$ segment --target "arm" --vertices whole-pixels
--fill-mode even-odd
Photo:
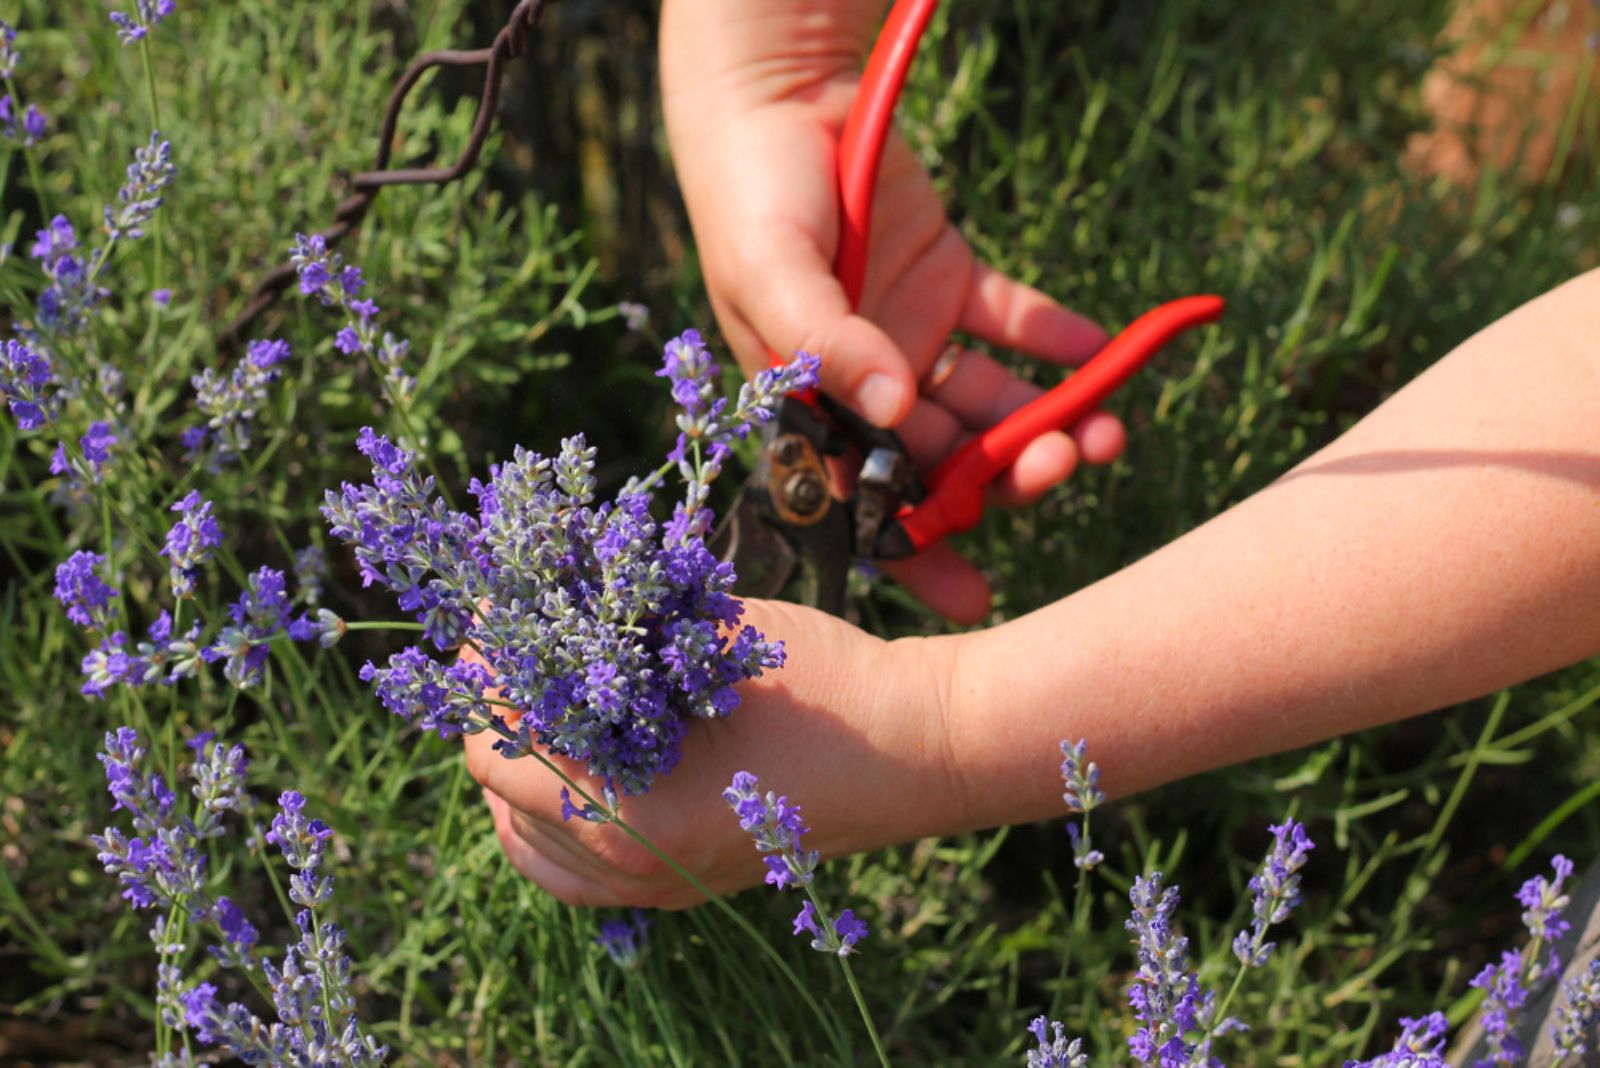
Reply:
[[[1058,739],[1087,736],[1112,793],[1127,794],[1192,774],[1460,702],[1600,652],[1600,270],[1532,302],[1470,339],[1332,444],[1244,503],[1125,570],[1051,606],[991,630],[941,642],[959,660],[951,683],[950,746],[966,800],[959,825],[977,828],[1059,812],[1059,790],[1049,771]]]
[[[1185,776],[1449,705],[1600,652],[1600,270],[1534,301],[1465,343],[1334,443],[1246,502],[1115,575],[1012,623],[960,636],[883,642],[830,617],[792,605],[752,603],[753,622],[789,643],[789,666],[743,688],[746,705],[727,721],[699,725],[679,769],[623,808],[625,817],[720,891],[756,883],[763,873],[754,850],[718,795],[735,770],[748,769],[804,807],[812,846],[833,857],[909,840],[1061,814],[1058,741],[1086,736],[1112,794],[1128,794]],[[554,779],[527,762],[504,762],[481,735],[468,741],[468,765],[489,790],[502,843],[519,869],[570,903],[685,907],[700,900],[679,878],[611,827],[560,822]]]

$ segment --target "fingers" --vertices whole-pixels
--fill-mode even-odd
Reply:
[[[882,562],[882,569],[899,583],[914,597],[936,613],[960,625],[974,625],[983,621],[989,610],[992,595],[987,581],[979,571],[946,542],[941,542],[908,560]]]
[[[915,399],[916,384],[905,355],[880,327],[852,312],[828,260],[809,237],[784,226],[773,227],[761,245],[759,264],[749,263],[732,287],[730,336],[745,350],[770,347],[786,358],[800,349],[821,356],[820,387],[878,426],[891,427],[904,418]],[[719,311],[719,319],[727,323],[730,318]]]
[[[1108,336],[1097,324],[1065,308],[1033,287],[1015,281],[993,268],[979,264],[976,268],[958,324],[959,328],[997,346],[1017,349],[1050,361],[1075,365],[1084,362],[1106,344]]]

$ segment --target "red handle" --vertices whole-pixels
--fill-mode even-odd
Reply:
[[[945,460],[928,481],[932,492],[922,503],[904,510],[898,518],[910,538],[914,551],[920,552],[947,535],[971,529],[981,517],[985,487],[1016,460],[1028,444],[1047,431],[1068,428],[1102,402],[1181,331],[1219,319],[1225,307],[1222,297],[1204,295],[1187,297],[1165,304],[1139,317],[1100,352],[1066,380],[969,442]]]

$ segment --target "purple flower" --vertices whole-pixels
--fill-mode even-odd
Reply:
[[[158,307],[164,309],[169,308],[173,295],[173,291],[169,288],[160,288],[152,292],[151,297],[152,303]]]
[[[176,167],[171,161],[171,147],[169,142],[161,140],[158,132],[153,132],[147,145],[136,150],[134,162],[127,167],[125,184],[118,191],[119,208],[115,211],[108,205],[104,209],[105,228],[111,240],[140,238],[144,235],[144,227],[163,203],[161,193],[176,175]]]
[[[1533,939],[1525,950],[1504,950],[1499,964],[1488,964],[1469,984],[1487,992],[1480,1010],[1480,1020],[1490,1055],[1477,1063],[1481,1065],[1518,1063],[1525,1053],[1515,1030],[1517,1015],[1531,992],[1542,980],[1559,972],[1560,962],[1553,949],[1545,956],[1542,952],[1571,928],[1561,913],[1570,901],[1563,891],[1564,882],[1574,873],[1573,862],[1559,854],[1551,861],[1555,879],[1536,876],[1526,881],[1515,895],[1524,908],[1522,918]]]
[[[25,148],[43,140],[48,131],[48,123],[43,113],[31,103],[24,109],[19,122],[14,102],[10,94],[0,95],[0,135],[9,140],[20,141]]]
[[[648,940],[649,920],[641,909],[633,909],[629,917],[612,919],[602,922],[595,941],[619,967],[630,970],[636,967]]]
[[[1346,1061],[1344,1068],[1450,1068],[1442,1053],[1448,1034],[1448,1021],[1442,1012],[1434,1012],[1425,1017],[1401,1019],[1402,1031],[1391,1050],[1365,1062]]]
[[[853,910],[845,909],[831,924],[817,910],[812,901],[806,900],[793,922],[793,933],[798,936],[808,932],[813,936],[810,945],[814,950],[844,957],[852,953],[856,944],[869,933],[865,923],[854,916]]]
[[[282,340],[263,339],[250,342],[245,356],[230,374],[225,376],[209,366],[190,380],[196,392],[196,405],[207,418],[206,428],[193,428],[185,433],[184,447],[195,454],[208,436],[216,438],[219,448],[219,459],[230,460],[246,452],[251,444],[250,430],[259,409],[266,403],[268,388],[281,374],[281,365],[291,356],[288,344]]]
[[[817,851],[804,849],[802,837],[809,830],[804,826],[799,807],[789,805],[786,798],[769,791],[764,796],[760,793],[758,779],[750,773],[741,771],[734,776],[730,787],[723,791],[723,796],[739,818],[741,828],[751,835],[768,868],[766,882],[781,889],[811,883],[819,858]]]
[[[290,896],[304,906],[295,918],[300,937],[277,959],[259,949],[260,933],[231,898],[208,896],[203,838],[220,836],[220,815],[243,806],[244,751],[203,735],[194,740],[197,809],[193,819],[178,810],[175,797],[157,775],[143,770],[145,750],[130,727],[106,736],[106,751],[100,755],[117,808],[130,811],[138,837],[130,838],[116,826],[93,838],[107,872],[116,877],[132,907],[180,909],[193,925],[209,925],[220,940],[209,950],[222,969],[245,973],[268,994],[275,1016],[270,1023],[239,1002],[224,1002],[215,984],[185,979],[179,928],[160,915],[149,933],[159,958],[156,1005],[168,1024],[249,1063],[377,1065],[387,1051],[362,1032],[351,990],[350,960],[344,950],[344,932],[313,912],[331,894],[332,879],[318,871],[329,833],[321,821],[306,818],[299,793],[284,793],[271,836],[296,870],[290,881]]]
[[[1197,978],[1188,968],[1187,939],[1172,932],[1171,916],[1180,898],[1176,887],[1163,888],[1160,872],[1136,878],[1129,896],[1134,909],[1125,927],[1136,935],[1136,955],[1139,966],[1129,991],[1129,1000],[1140,1026],[1129,1040],[1130,1051],[1141,1064],[1186,1065],[1197,1047],[1186,1037],[1197,1028],[1197,1015],[1203,1003],[1203,993]]]
[[[175,12],[177,5],[175,0],[136,0],[132,14],[116,11],[110,13],[109,19],[117,28],[119,38],[124,45],[132,45],[142,40],[163,20]]]
[[[366,284],[360,267],[344,263],[342,256],[331,251],[321,235],[298,235],[291,247],[291,261],[299,276],[301,293],[316,297],[325,305],[338,305],[345,313],[345,325],[335,333],[334,346],[347,356],[366,354],[383,369],[386,392],[393,403],[405,403],[414,392],[416,381],[404,371],[403,364],[409,350],[409,343],[384,333],[380,336],[374,321],[380,310],[376,302],[358,298]]]
[[[215,641],[203,651],[207,661],[225,660],[224,675],[235,687],[247,688],[263,681],[271,642],[282,633],[294,641],[309,642],[317,637],[316,625],[304,615],[296,617],[286,592],[285,576],[282,571],[264,566],[249,577],[247,588],[230,608],[231,625],[225,626]]]
[[[1089,813],[1106,799],[1099,787],[1100,770],[1094,762],[1085,760],[1086,740],[1081,739],[1075,744],[1063,740],[1060,745],[1063,756],[1061,773],[1065,786],[1063,797],[1070,812],[1080,813],[1084,816],[1082,830],[1070,820],[1065,826],[1073,847],[1075,866],[1084,871],[1090,870],[1104,860],[1103,854],[1093,848],[1089,835]]]
[[[1066,1036],[1064,1026],[1041,1015],[1029,1023],[1028,1030],[1038,1042],[1038,1048],[1027,1052],[1027,1068],[1087,1068],[1088,1056],[1082,1052],[1082,1039],[1075,1038],[1069,1041]]]
[[[54,419],[57,405],[54,395],[46,390],[56,385],[49,359],[44,354],[31,349],[21,341],[8,339],[0,349],[0,395],[6,399],[12,414],[21,429],[28,430],[38,429]]]
[[[193,596],[200,570],[213,556],[215,548],[221,544],[221,530],[212,515],[210,502],[204,501],[198,491],[191,491],[169,509],[180,514],[180,519],[169,532],[161,554],[169,557],[169,576],[174,595],[181,599]]]
[[[15,48],[16,29],[6,22],[0,19],[0,81],[10,79],[13,75],[20,58],[20,54]]]
[[[104,582],[95,571],[105,560],[104,556],[81,549],[57,567],[55,597],[66,607],[69,620],[81,626],[99,630],[108,630],[110,622],[109,607],[111,599],[118,596],[117,591]]]
[[[1274,837],[1274,844],[1257,874],[1249,880],[1254,918],[1250,930],[1238,932],[1233,943],[1234,954],[1245,967],[1261,967],[1267,962],[1275,944],[1263,941],[1268,927],[1283,922],[1301,901],[1299,872],[1314,846],[1300,823],[1291,819],[1268,828]]]
[[[1551,1029],[1554,1046],[1553,1053],[1561,1064],[1568,1057],[1583,1057],[1589,1050],[1589,1038],[1600,1019],[1600,957],[1591,961],[1582,973],[1562,986],[1563,1002],[1556,1010],[1556,1022]]]
[[[37,232],[29,254],[37,260],[50,283],[37,299],[36,325],[47,334],[70,333],[82,326],[89,311],[108,295],[109,291],[93,283],[90,267],[78,254],[78,238],[74,228],[65,216],[58,215],[43,229]]]

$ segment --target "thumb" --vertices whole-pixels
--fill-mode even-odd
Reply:
[[[819,355],[821,389],[878,426],[892,427],[905,418],[916,400],[916,381],[905,355],[881,328],[853,312],[827,258],[810,237],[787,228],[775,228],[761,246],[759,266],[740,271],[729,291],[736,334],[735,343],[747,352],[769,349],[788,360],[797,350]]]

